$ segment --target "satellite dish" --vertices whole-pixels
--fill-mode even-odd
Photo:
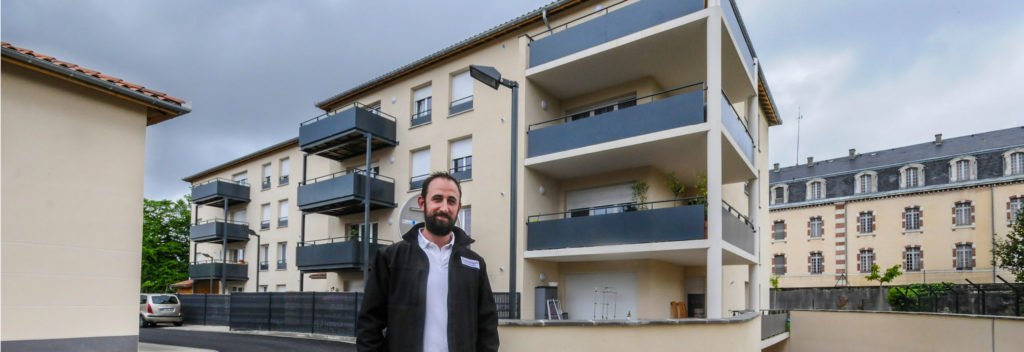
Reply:
[[[424,216],[423,211],[419,206],[417,201],[418,195],[412,195],[402,206],[399,216],[399,226],[400,232],[398,235],[399,238],[410,230],[416,225],[424,221]]]

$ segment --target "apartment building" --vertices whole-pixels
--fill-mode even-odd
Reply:
[[[2,272],[2,325],[0,349],[7,351],[56,351],[69,350],[138,351],[138,294],[140,290],[143,197],[146,127],[191,112],[189,104],[178,98],[21,47],[2,42],[2,108],[0,126],[2,158],[2,245]]]
[[[770,244],[764,251],[770,254],[772,275],[779,276],[779,287],[819,287],[872,285],[865,278],[874,263],[884,269],[898,264],[904,273],[893,284],[949,282],[963,284],[968,280],[977,283],[1000,283],[996,275],[1011,281],[1013,277],[993,268],[992,257],[993,241],[1011,230],[1014,214],[1021,209],[1024,201],[1024,126],[946,139],[939,133],[934,141],[867,153],[858,153],[852,148],[848,156],[818,162],[809,157],[807,164],[775,169],[770,172]]]
[[[225,280],[230,289],[252,290],[360,291],[365,261],[379,247],[395,241],[423,216],[416,203],[423,177],[432,171],[448,170],[462,180],[463,206],[457,221],[477,241],[471,246],[487,260],[488,276],[494,291],[521,293],[521,303],[509,316],[524,319],[653,320],[683,317],[726,318],[736,311],[756,310],[768,292],[760,266],[760,219],[768,217],[767,180],[768,130],[781,121],[735,5],[728,1],[562,1],[550,4],[317,103],[325,113],[301,124],[298,138],[188,177],[196,202],[213,199],[198,208],[197,226],[242,212],[248,221],[237,230],[237,242],[216,233],[194,250],[231,261],[230,252],[254,261],[255,238],[242,236],[244,227],[259,235],[268,270],[245,264]],[[254,174],[276,180],[286,156],[292,168],[288,186],[272,182],[268,191],[251,181]],[[287,201],[288,227],[277,226],[281,201]],[[742,347],[759,341],[743,326]],[[534,327],[518,325],[507,332],[511,336]],[[273,265],[282,258],[296,258],[279,269]],[[681,334],[707,334],[707,330],[693,329]],[[215,280],[225,275],[209,268]],[[269,220],[270,229],[254,225]]]

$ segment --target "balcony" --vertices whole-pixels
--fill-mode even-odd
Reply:
[[[621,2],[588,14],[531,37],[543,37],[530,43],[530,52],[529,63],[530,67],[541,65],[589,48],[621,38],[628,35],[703,9],[705,1],[701,0],[644,0],[633,4],[622,6]]]
[[[464,181],[472,178],[472,164],[465,164],[449,169],[449,174],[460,181]]]
[[[727,203],[723,202],[722,217],[723,224],[722,228],[724,241],[733,245],[753,256],[756,244],[755,231],[755,227],[750,221],[748,217],[744,215]]]
[[[224,207],[224,200],[227,200],[229,207],[237,204],[248,203],[250,200],[249,186],[247,184],[219,178],[201,183],[192,187],[192,199],[195,204],[200,205],[205,205],[217,207]]]
[[[365,183],[367,178],[363,170],[355,170],[351,172],[344,171],[322,176],[305,182],[299,185],[298,192],[298,206],[301,211],[309,213],[315,213],[338,216],[362,212],[364,208],[363,201],[365,193]],[[385,208],[393,208],[397,206],[394,201],[394,180],[388,177],[374,174],[370,179],[371,184],[370,207],[373,210]]]
[[[192,225],[190,229],[190,240],[194,242],[221,242],[225,234],[229,243],[233,242],[248,241],[248,227],[247,223],[241,222],[225,221],[221,219],[211,219]]]
[[[704,197],[689,198],[645,203],[618,204],[582,209],[576,209],[566,212],[529,216],[527,226],[528,231],[527,244],[527,251],[650,243],[701,240],[705,239],[705,212]]]
[[[414,127],[425,124],[431,122],[431,110],[423,110],[413,114],[410,120],[410,127]]]
[[[222,276],[222,270],[226,270],[226,279],[229,280],[241,281],[248,280],[248,265],[244,263],[230,263],[224,264],[218,261],[202,262],[192,263],[189,267],[189,277],[194,280],[199,280],[210,279],[219,280]]]
[[[326,271],[360,269],[363,262],[362,257],[362,242],[353,237],[348,240],[342,237],[303,242],[296,250],[296,265],[302,271]],[[378,248],[385,246],[377,242],[370,245],[371,258],[376,255]]]
[[[342,160],[366,153],[366,136],[371,134],[371,150],[376,150],[393,146],[398,144],[396,137],[396,118],[375,110],[371,110],[366,106],[355,102],[350,108],[333,114],[319,116],[300,124],[299,139],[300,148],[304,153],[315,154],[335,160]]]
[[[622,107],[611,109],[607,106],[598,107],[590,111],[566,116],[530,125],[528,129],[528,157],[534,157],[591,146],[598,144],[706,122],[703,83],[696,83],[638,98],[632,106]],[[592,117],[578,118],[581,114],[593,115]]]
[[[449,108],[449,115],[453,115],[473,109],[473,96],[471,95],[461,98],[457,99],[451,102]]]
[[[741,116],[733,107],[732,103],[723,90],[722,95],[722,121],[725,129],[735,143],[740,152],[750,164],[756,167],[756,152],[752,137],[746,124],[740,116]]]

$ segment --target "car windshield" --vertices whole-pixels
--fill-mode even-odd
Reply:
[[[178,304],[178,299],[174,296],[166,295],[163,295],[159,296],[152,296],[152,302],[155,304]]]

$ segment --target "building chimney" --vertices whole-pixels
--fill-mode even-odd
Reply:
[[[933,142],[937,145],[941,145],[942,143],[942,135],[941,133],[935,135],[935,142]]]
[[[849,148],[849,159],[854,160],[856,156],[856,149],[851,148],[850,150]]]
[[[814,161],[813,157],[807,157],[807,164],[808,166],[812,166],[814,165]]]
[[[780,168],[780,164],[778,163],[774,163],[774,171],[777,172],[778,172]]]

